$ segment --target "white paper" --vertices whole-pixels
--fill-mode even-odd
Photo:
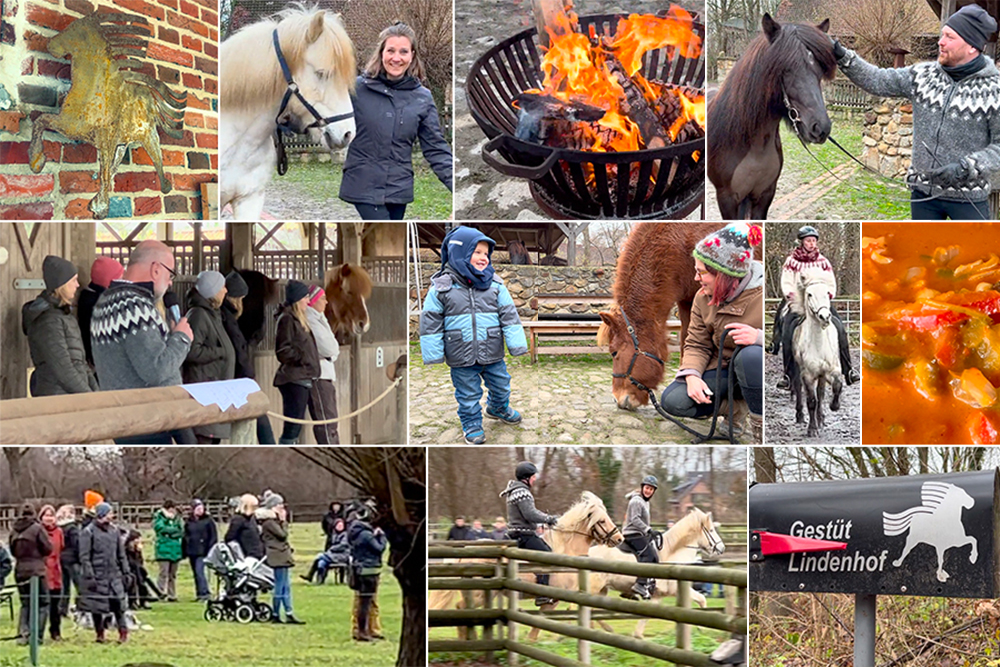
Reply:
[[[191,396],[203,406],[218,405],[223,412],[231,407],[239,408],[248,403],[248,395],[261,390],[255,380],[248,378],[241,378],[232,380],[187,384],[181,385]]]

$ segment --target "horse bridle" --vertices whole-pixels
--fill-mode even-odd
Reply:
[[[722,553],[718,551],[718,545],[722,543],[721,536],[717,540],[712,534],[714,531],[710,531],[706,526],[702,525],[701,529],[706,538],[713,553]]]
[[[285,111],[293,94],[313,117],[314,121],[302,129],[298,134],[304,134],[311,129],[320,129],[334,123],[355,117],[353,111],[337,115],[324,117],[302,94],[298,86],[294,81],[289,67],[281,48],[277,28],[272,31],[272,38],[277,58],[287,85],[279,110],[275,118],[275,124],[276,128],[274,138],[275,145],[278,152],[278,175],[285,175],[288,165],[283,143],[283,135],[297,134],[286,125],[279,121]]]
[[[653,394],[652,390],[634,378],[632,373],[636,360],[641,356],[647,357],[658,363],[661,367],[665,367],[664,361],[654,354],[641,349],[634,329],[623,307],[619,306],[619,310],[625,322],[627,330],[633,343],[633,354],[629,364],[628,369],[625,373],[612,373],[612,378],[617,378],[626,379],[641,391]],[[617,355],[617,350],[611,353],[614,359]]]
[[[585,533],[580,531],[558,528],[554,525],[551,526],[552,530],[581,535],[592,539],[596,539],[607,546],[612,546],[611,541],[611,537],[617,534],[621,535],[621,529],[609,518],[613,527],[611,530],[605,530],[598,524],[593,525],[590,531]],[[586,521],[589,522],[593,514],[593,510],[586,516]]]

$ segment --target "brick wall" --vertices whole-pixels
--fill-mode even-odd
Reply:
[[[200,184],[217,181],[218,155],[218,0],[3,0],[0,74],[0,219],[90,219],[92,215],[87,205],[97,191],[97,151],[92,145],[70,140],[56,132],[45,131],[44,152],[49,160],[39,175],[31,172],[27,160],[33,119],[43,113],[57,113],[71,83],[71,60],[54,58],[47,51],[48,40],[77,18],[96,12],[127,12],[147,16],[153,31],[147,51],[148,73],[174,89],[188,92],[183,135],[180,140],[160,132],[164,169],[174,189],[166,195],[161,193],[155,170],[144,148],[131,147],[115,177],[108,218],[201,219]],[[13,105],[3,110],[5,98]]]

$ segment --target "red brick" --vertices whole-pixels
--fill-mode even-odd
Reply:
[[[176,190],[186,191],[199,190],[202,182],[213,182],[216,174],[204,172],[206,173],[187,173],[181,174],[173,173],[168,175]]]
[[[218,4],[217,0],[193,0],[198,4],[204,7],[211,9],[217,8]]]
[[[161,145],[192,147],[194,146],[194,139],[192,131],[185,130],[183,133],[182,138],[178,139],[169,135],[160,132],[160,141]],[[189,94],[189,100],[192,98]]]
[[[218,170],[218,154],[212,154],[210,156],[211,168],[214,170]]]
[[[209,93],[217,95],[218,93],[218,83],[217,79],[206,77],[204,79],[204,90]]]
[[[29,142],[0,142],[0,164],[29,164]],[[62,144],[57,142],[43,141],[43,151],[48,161],[59,162],[61,154]]]
[[[160,64],[157,68],[159,74],[155,78],[168,84],[179,84],[181,80],[180,73],[178,70],[161,65]]]
[[[0,197],[14,197],[39,196],[51,193],[54,187],[54,178],[52,174],[24,175],[4,174],[0,173]]]
[[[162,153],[163,162],[164,166],[184,166],[184,153],[181,151],[163,150]]]
[[[77,17],[66,15],[33,2],[28,5],[27,16],[28,22],[39,26],[52,29],[60,32],[69,26]]]
[[[138,192],[153,189],[158,190],[160,186],[158,177],[155,172],[128,172],[115,175],[114,182],[114,192]]]
[[[170,8],[174,10],[178,10],[178,0],[157,0],[159,4]]]
[[[206,125],[205,125],[207,129],[218,129],[218,117],[213,115],[206,115],[205,120]]]
[[[63,217],[70,219],[93,219],[93,214],[88,207],[91,199],[75,199],[67,204]]]
[[[218,149],[218,135],[214,133],[199,133],[196,137],[197,146],[204,148],[211,148]]]
[[[218,25],[218,17],[217,13],[212,11],[206,10],[201,10],[201,17],[202,21],[211,25]]]
[[[186,29],[203,37],[209,37],[209,28],[202,23],[186,16],[172,12],[167,12],[167,19],[169,24],[175,27]]]
[[[219,35],[218,30],[214,28],[210,28],[209,30],[210,36],[209,34],[210,40],[214,43],[219,43]]]
[[[86,16],[92,14],[94,11],[94,7],[92,3],[87,0],[64,0],[65,7],[69,10]]]
[[[206,42],[204,45],[204,52],[206,55],[217,59],[218,55],[218,47],[216,43],[210,42]]]
[[[26,117],[22,112],[16,111],[0,111],[0,130],[16,134],[19,132],[20,121]]]
[[[147,55],[151,58],[158,60],[175,63],[187,67],[193,67],[194,60],[191,54],[156,43],[149,43],[147,50]]]
[[[178,30],[173,29],[162,26],[160,26],[158,30],[158,38],[162,41],[173,44],[179,44],[180,40]]]
[[[143,15],[159,20],[163,20],[165,16],[165,10],[151,3],[144,0],[114,0],[114,3],[120,6]]]
[[[71,81],[71,64],[47,59],[38,59],[38,74],[60,79],[66,81]]]
[[[161,198],[157,196],[155,197],[136,197],[134,200],[134,214],[136,217],[141,216],[152,215],[160,213],[162,209],[162,205]]]
[[[93,177],[94,171],[62,171],[59,173],[60,191],[64,194],[76,193],[97,192],[99,189],[99,181]]]
[[[172,166],[183,166],[184,162],[184,153],[180,151],[161,150],[162,162],[165,167]],[[143,165],[152,166],[152,160],[144,148],[140,147],[136,147],[132,149],[132,163],[136,165]]]
[[[180,0],[179,7],[181,12],[196,19],[200,18],[200,10],[198,6],[191,2],[184,0]]]
[[[208,98],[202,99],[196,96],[193,92],[189,91],[187,97],[187,109],[193,109],[208,110],[212,107]]]
[[[191,37],[185,34],[182,37],[181,41],[183,46],[188,49],[197,52],[201,52],[203,44],[201,40]]]
[[[2,16],[6,18],[12,18],[16,16],[18,11],[19,5],[18,0],[5,0],[3,3],[3,8]]]
[[[23,37],[26,45],[29,50],[48,54],[48,47],[49,37],[46,36],[31,30],[25,30]]]
[[[92,144],[86,143],[80,144],[66,144],[63,153],[63,163],[93,163],[97,162],[97,150]]]
[[[201,209],[200,188],[199,189],[199,196],[192,197],[190,201],[191,205],[191,213],[200,213]]]
[[[216,59],[199,57],[195,57],[195,68],[200,70],[205,73],[215,76],[218,76],[218,62]]]
[[[24,77],[32,74],[34,70],[34,64],[35,60],[33,56],[29,56],[22,61],[21,73]]]
[[[7,205],[0,205],[0,219],[7,220],[49,220],[53,218],[53,204],[49,202],[36,202],[34,203]]]
[[[166,213],[188,213],[187,199],[185,196],[175,194],[163,197],[163,200]]]
[[[184,120],[187,127],[204,128],[204,118],[202,114],[191,112],[186,112]]]
[[[182,74],[183,83],[185,88],[198,90],[202,89],[202,81],[200,76],[186,72]]]

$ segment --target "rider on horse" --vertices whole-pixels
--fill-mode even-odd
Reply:
[[[516,539],[518,548],[538,551],[551,552],[552,548],[535,532],[538,524],[555,525],[559,517],[541,512],[536,508],[531,488],[538,475],[538,468],[531,461],[524,461],[517,464],[515,471],[515,480],[510,480],[506,489],[499,494],[507,502],[507,531],[509,538]],[[545,586],[549,583],[549,574],[536,574],[536,583]],[[555,603],[552,598],[541,596],[535,599],[536,606]]]
[[[650,513],[649,502],[658,487],[658,479],[652,475],[648,475],[643,478],[639,489],[630,493],[626,497],[628,501],[625,524],[622,532],[625,541],[640,563],[659,563],[659,556],[655,541],[655,532],[650,524]],[[638,577],[630,592],[622,593],[622,597],[633,599],[637,598],[650,599],[656,586],[655,578]]]
[[[837,289],[836,279],[831,262],[821,254],[818,247],[819,233],[813,226],[807,225],[800,228],[798,232],[799,245],[786,260],[782,268],[781,283],[783,299],[775,312],[772,342],[769,352],[776,355],[783,348],[783,360],[784,374],[777,384],[778,389],[788,389],[791,385],[791,379],[797,372],[792,347],[793,336],[803,318],[802,314],[792,312],[790,305],[794,298],[797,277],[803,270],[816,268],[826,273],[831,299],[835,297]],[[850,385],[860,380],[858,374],[852,367],[848,337],[845,325],[831,304],[831,321],[838,331],[841,366],[846,383]]]

